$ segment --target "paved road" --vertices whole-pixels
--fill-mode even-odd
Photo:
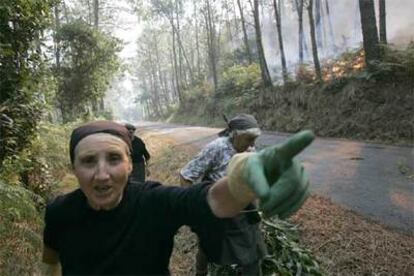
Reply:
[[[310,175],[311,183],[311,192],[329,198],[334,202],[357,213],[408,233],[414,234],[414,152],[412,147],[404,147],[365,143],[346,140],[323,138],[317,138],[313,144],[300,155],[299,159],[303,161]],[[184,144],[192,144],[200,148],[208,142],[214,139],[219,129],[166,124],[145,123],[139,125],[141,129],[145,129],[173,136]],[[282,142],[287,138],[287,134],[272,132],[265,132],[257,141],[258,148]]]

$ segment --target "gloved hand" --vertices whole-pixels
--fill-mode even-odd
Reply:
[[[249,202],[256,198],[260,198],[259,206],[265,217],[277,215],[281,218],[286,218],[295,212],[303,205],[309,194],[308,188],[309,182],[307,175],[302,165],[293,158],[309,145],[315,137],[311,131],[303,131],[296,134],[290,138],[284,143],[266,148],[257,153],[244,153],[235,155],[230,162],[227,170],[229,189],[232,195],[240,202]]]

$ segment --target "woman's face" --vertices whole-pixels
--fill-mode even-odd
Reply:
[[[132,168],[127,144],[117,137],[109,134],[99,133],[84,137],[78,144],[75,149],[74,172],[80,184],[80,188],[87,198],[89,205],[96,210],[109,210],[115,208],[120,202],[130,173]]]
[[[233,138],[233,139],[232,143],[235,150],[239,153],[247,151],[250,147],[254,147],[257,136],[249,133],[244,133],[240,134],[236,134]]]

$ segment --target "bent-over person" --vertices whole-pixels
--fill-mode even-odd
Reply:
[[[241,213],[233,218],[224,220],[222,231],[217,230],[213,230],[213,234],[222,238],[215,244],[208,243],[207,256],[199,245],[196,257],[196,275],[207,275],[208,271],[208,262],[210,262],[212,267],[210,274],[218,269],[217,265],[236,265],[241,275],[261,275],[261,259],[268,253],[259,228],[260,217],[255,210],[256,208],[253,204],[249,204],[245,209],[245,213]],[[227,124],[227,128],[219,133],[219,137],[208,144],[196,155],[194,159],[187,163],[180,172],[181,186],[188,186],[200,180],[214,182],[225,176],[227,167],[231,159],[235,154],[248,151],[254,151],[256,138],[262,133],[256,120],[252,115],[246,114],[240,114],[231,119]]]

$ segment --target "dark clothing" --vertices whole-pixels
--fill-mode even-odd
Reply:
[[[169,275],[169,261],[173,245],[173,238],[180,226],[186,224],[203,230],[204,225],[215,225],[220,224],[220,220],[214,217],[206,200],[208,186],[203,184],[185,188],[166,186],[153,182],[147,182],[143,184],[131,182],[126,187],[122,201],[115,209],[107,211],[97,211],[90,208],[84,195],[79,189],[66,195],[59,197],[47,206],[45,218],[44,241],[45,245],[57,251],[62,265],[62,274],[67,275],[115,275],[127,274],[134,275]]]
[[[131,153],[132,163],[138,163],[142,162],[147,161],[150,159],[150,155],[146,148],[145,143],[139,137],[135,136],[134,136],[132,140],[132,149]]]
[[[196,266],[195,270],[196,270],[195,275],[198,276],[207,276],[208,274],[208,259],[200,245],[200,241],[198,244],[196,256]]]
[[[202,229],[192,228],[200,236],[199,240],[201,247],[207,256],[208,261],[222,265],[237,264],[242,266],[251,264],[255,262],[259,262],[266,254],[267,250],[258,226],[260,219],[257,213],[245,213],[233,218],[223,219],[218,223],[214,223],[209,225],[205,225]],[[253,209],[254,205],[249,205],[245,210]]]
[[[203,229],[195,229],[201,238],[199,240],[199,246],[196,258],[196,276],[206,276],[208,271],[213,275],[222,275],[217,270],[221,266],[232,265],[236,265],[237,275],[244,276],[249,276],[253,275],[257,276],[262,275],[261,268],[261,260],[267,253],[267,249],[259,229],[258,224],[260,218],[257,213],[252,212],[243,214],[231,219],[222,219],[219,224],[211,224],[215,227],[203,227],[208,231],[213,231],[211,234],[203,233]],[[245,210],[251,209],[254,205],[249,205]],[[208,269],[208,263],[212,266]]]
[[[133,180],[137,182],[144,183],[146,178],[146,167],[143,161],[138,163],[134,163],[132,164],[133,168],[131,173],[129,177]]]
[[[196,276],[207,276],[210,269],[210,274],[215,276],[224,274],[216,271],[214,273],[214,268],[218,268],[222,266],[218,264],[210,263],[212,267],[208,269],[208,259],[199,244],[198,249],[196,256]],[[242,276],[262,276],[261,265],[261,260],[257,260],[250,264],[241,265],[237,265],[236,269],[237,271],[237,275]]]

